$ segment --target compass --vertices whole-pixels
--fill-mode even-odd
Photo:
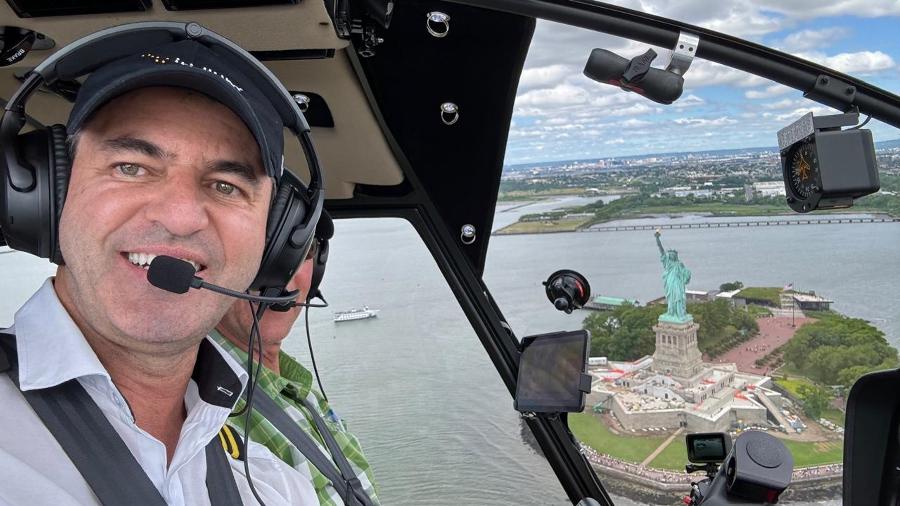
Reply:
[[[806,199],[815,193],[820,190],[820,172],[815,142],[810,141],[799,143],[795,148],[790,156],[788,180],[790,188],[794,194],[802,199]]]

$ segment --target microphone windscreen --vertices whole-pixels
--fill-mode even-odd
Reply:
[[[147,274],[148,281],[155,287],[171,292],[181,294],[188,292],[195,273],[194,267],[188,262],[168,256],[162,255],[154,258],[149,267]]]

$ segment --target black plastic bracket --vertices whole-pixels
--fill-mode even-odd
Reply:
[[[582,374],[580,379],[579,390],[585,393],[590,393],[592,390],[593,376],[586,374]]]
[[[622,82],[629,84],[633,82],[640,82],[648,72],[654,59],[656,58],[657,54],[653,49],[649,49],[643,54],[635,57],[631,59],[622,76]]]
[[[821,74],[817,77],[815,83],[812,88],[803,93],[804,97],[845,112],[853,108],[856,97],[856,87],[833,77]]]

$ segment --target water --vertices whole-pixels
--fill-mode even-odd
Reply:
[[[519,422],[510,397],[432,259],[410,226],[401,220],[374,219],[338,221],[323,289],[333,308],[311,312],[310,324],[319,368],[328,397],[362,441],[373,466],[384,504],[451,504],[504,505],[516,500],[524,504],[567,504],[564,492],[544,459],[522,441]],[[693,271],[691,289],[712,289],[726,281],[740,280],[749,286],[781,286],[790,282],[800,289],[812,289],[835,301],[834,309],[873,321],[896,347],[900,342],[900,286],[892,281],[900,270],[900,223],[779,227],[667,230],[662,237],[665,247],[677,249],[686,266]],[[554,310],[545,297],[540,282],[558,268],[572,268],[586,274],[595,292],[648,301],[661,295],[659,260],[652,232],[582,233],[492,237],[484,280],[518,336],[579,327],[583,314],[565,315]],[[0,255],[4,292],[0,305],[0,325],[10,323],[14,311],[54,270],[44,261],[17,253]],[[366,305],[382,310],[376,319],[333,324],[330,311]],[[521,214],[553,209],[558,203],[544,202],[496,214],[494,229],[515,221]],[[299,324],[285,343],[285,349],[310,365],[303,327]],[[565,205],[580,205],[591,200],[571,197]],[[632,501],[615,497],[616,504],[633,505]],[[501,211],[521,204],[504,202]]]

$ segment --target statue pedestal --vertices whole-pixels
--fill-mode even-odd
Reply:
[[[656,333],[656,344],[653,356],[652,370],[657,373],[668,375],[681,379],[689,379],[700,373],[703,368],[702,357],[697,344],[697,332],[700,326],[691,320],[684,322],[672,322],[662,320],[652,328]]]

